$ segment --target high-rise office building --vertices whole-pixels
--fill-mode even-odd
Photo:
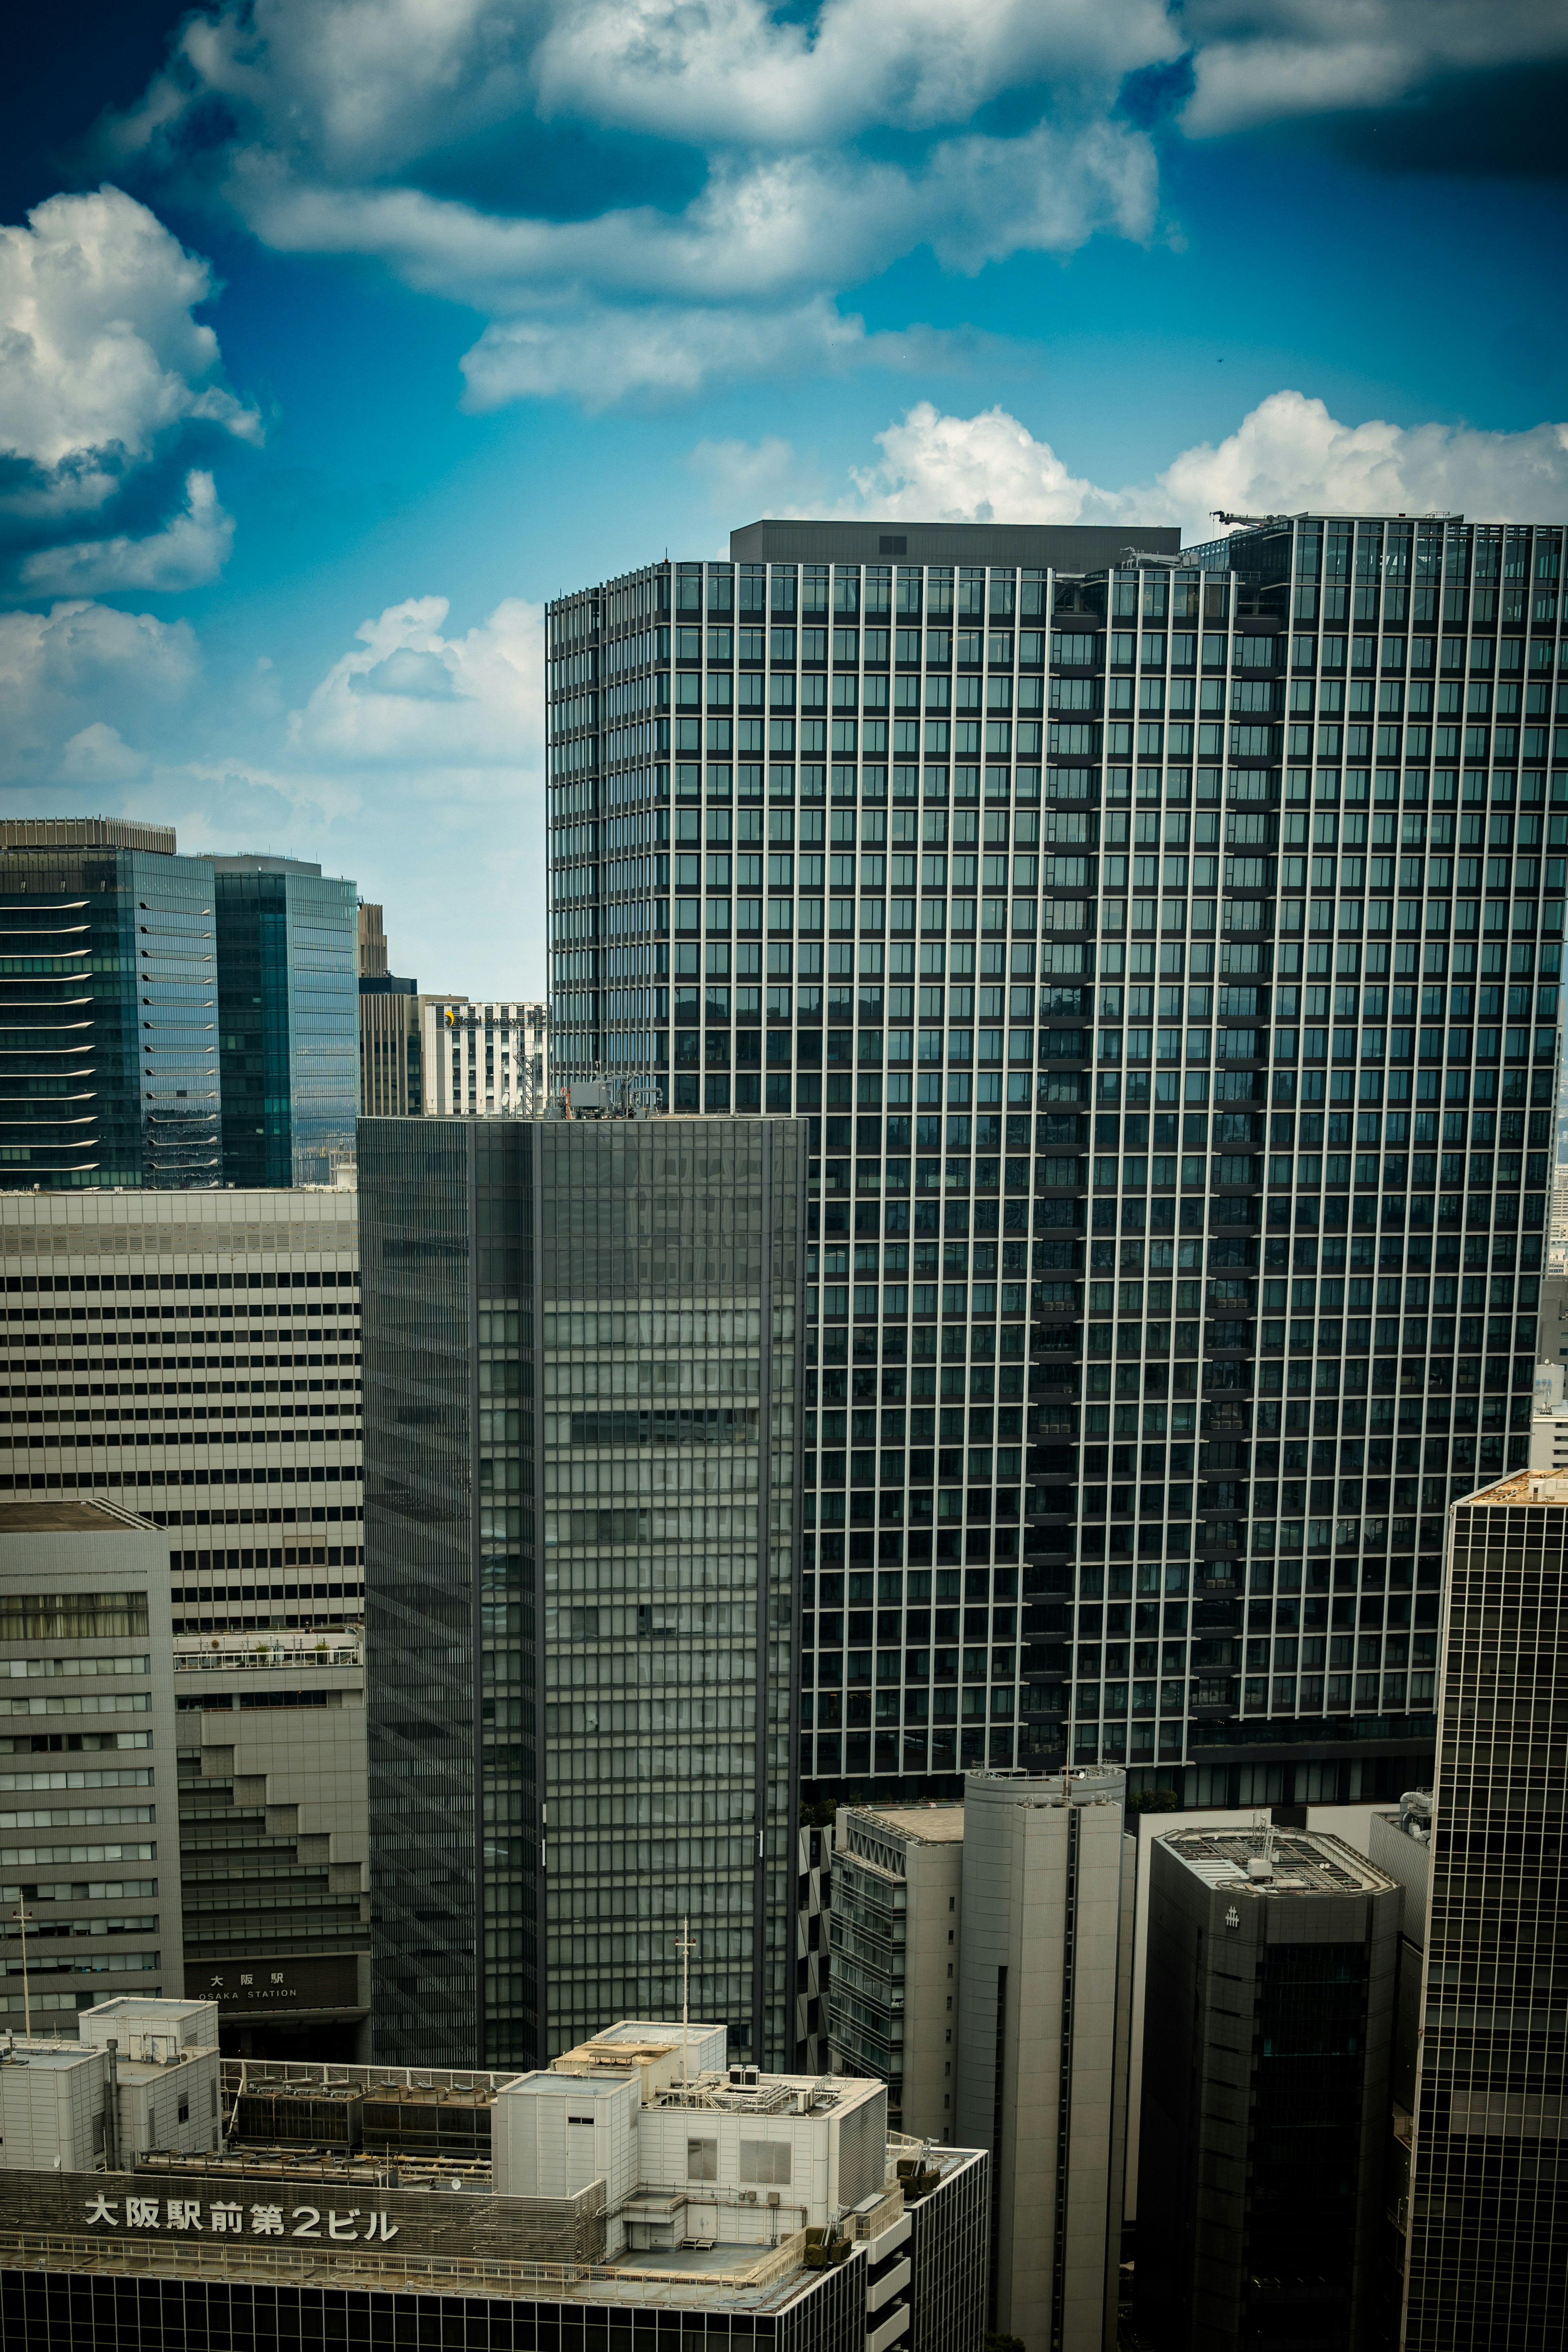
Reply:
[[[1559,1694],[1568,1591],[1568,1475],[1526,1472],[1490,1486],[1451,1510],[1436,1763],[1402,2341],[1413,2352],[1472,2352],[1493,2347],[1532,2352],[1561,2340],[1568,2221],[1564,2061],[1563,1808],[1568,1779],[1568,1722]]]
[[[548,1087],[548,1007],[538,1001],[479,1002],[427,993],[418,1000],[427,1110],[439,1115],[534,1118],[543,1114]]]
[[[647,1070],[679,1112],[791,1111],[810,1120],[803,1776],[808,1796],[871,1786],[878,1801],[954,1793],[963,1766],[1060,1759],[1070,1716],[1074,1754],[1225,1804],[1258,1763],[1279,1766],[1291,1801],[1386,1798],[1429,1777],[1443,1510],[1526,1449],[1552,1150],[1568,800],[1568,730],[1553,728],[1563,531],[1420,519],[1298,516],[1193,549],[1140,530],[1141,552],[1076,546],[1069,532],[763,524],[734,535],[730,562],[657,563],[556,602],[549,614],[552,1015],[556,1068]]]
[[[416,1116],[423,1110],[423,1062],[419,998],[416,980],[390,973],[382,906],[362,901],[358,909],[360,1108],[365,1116]]]
[[[1390,2119],[1389,2086],[1402,1887],[1340,1839],[1310,1832],[1194,1829],[1157,1836],[1152,1857],[1137,2262],[1140,2323],[1169,2352],[1234,2352],[1264,2342],[1363,2352],[1384,2341],[1384,2167]]]
[[[181,1530],[174,1590],[175,1632],[213,1634],[300,1626],[329,1631],[363,1616],[357,1217],[353,1192],[0,1193],[0,1278],[4,1284],[5,1399],[0,1402],[0,1496],[107,1495],[162,1527]]]
[[[795,1826],[791,1745],[798,1495],[797,1408],[805,1176],[804,1139],[794,1122],[426,1120],[360,1122],[359,1197],[367,1301],[367,1633],[377,1667],[369,1702],[374,2055],[384,2063],[534,2063],[582,2039],[605,2014],[668,2012],[680,1995],[682,1920],[690,1918],[690,2000],[759,2063],[784,2054],[795,2013]]]
[[[175,1638],[174,1662],[179,1738],[180,1840],[186,1986],[219,2010],[225,2048],[247,2056],[350,2061],[368,2055],[370,1940],[363,1637],[357,1628],[185,1634]]]
[[[359,1084],[358,915],[355,885],[322,875],[320,866],[272,856],[237,856],[212,859],[217,922],[217,980],[222,1028],[223,1178],[228,1183],[250,1188],[331,1182],[337,1165],[352,1159]]]
[[[168,1538],[110,1499],[53,1496],[0,1497],[0,1951],[5,1957],[0,2007],[6,2032],[74,2033],[78,2013],[112,1997],[177,1995],[182,1989],[182,1914]]]
[[[213,861],[176,856],[174,830],[121,819],[0,821],[0,926],[5,935],[4,971],[0,971],[0,1185],[50,1191],[108,1187],[174,1189],[215,1184],[220,1177],[220,1100]]]

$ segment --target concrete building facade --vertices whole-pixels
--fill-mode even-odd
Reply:
[[[1124,1775],[1102,1767],[1062,1777],[978,1772],[965,1779],[962,1948],[955,2107],[958,2143],[989,2147],[994,2168],[989,2325],[1020,2337],[1028,2352],[1112,2352],[1117,2332],[1137,1849],[1123,1829]]]
[[[964,1807],[935,1804],[900,1808],[843,1808],[838,1814],[835,1853],[830,2011],[834,2069],[882,2079],[888,2086],[889,2117],[895,2127],[914,2137],[952,2144],[956,2137],[954,2066],[958,2057],[964,1852]]]
[[[176,1636],[174,1664],[179,1733],[180,1822],[186,1985],[219,2010],[226,2048],[245,2055],[348,2060],[368,2056],[371,1939],[363,1637],[353,1630]]]
[[[426,1111],[445,1116],[537,1118],[543,1114],[550,1083],[548,1005],[542,1001],[480,1002],[426,994],[419,999]]]
[[[108,1496],[0,1496],[0,1944],[5,1971],[0,2007],[7,2031],[73,2034],[79,2013],[119,1993],[159,1999],[181,1994],[183,1936],[169,1547],[162,1531]]]
[[[296,1191],[0,1195],[0,1279],[4,1280],[5,1399],[0,1402],[0,1496],[105,1494],[185,1538],[174,1558],[175,1630],[200,1633],[341,1624],[363,1614],[357,1213],[352,1192]]]

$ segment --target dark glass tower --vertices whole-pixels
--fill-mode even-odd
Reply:
[[[1171,1831],[1152,1843],[1136,2275],[1141,2326],[1167,2352],[1242,2352],[1287,2344],[1296,2352],[1369,2352],[1383,2342],[1384,2179],[1401,1886],[1338,1839],[1312,1833],[1217,1830]]]
[[[222,1003],[223,1178],[245,1188],[330,1182],[337,1161],[352,1156],[359,1088],[358,893],[353,881],[323,877],[318,866],[279,857],[249,856],[215,858],[219,991]]]
[[[1568,1713],[1561,1695],[1568,1606],[1568,1476],[1521,1473],[1452,1510],[1436,1780],[1402,2344],[1414,2352],[1538,2352],[1562,2342],[1568,2257],[1568,2143],[1565,2139],[1564,2011],[1568,2009],[1568,1919],[1563,1876]]]
[[[218,1181],[220,1089],[215,956],[214,872],[211,861],[175,856],[174,830],[116,820],[7,820],[0,831],[0,1187],[50,1190],[86,1187],[187,1188]]]
[[[375,1971],[374,2057],[403,2064],[540,2063],[618,2017],[674,2015],[680,1999],[679,1924],[691,1918],[691,2013],[728,2022],[732,2050],[783,2065],[793,2003],[795,1836],[791,1742],[798,1514],[796,1402],[805,1212],[805,1139],[796,1123],[467,1121],[363,1119],[358,1148],[366,1354],[367,1623],[371,1654],[370,1788]]]
[[[809,1121],[803,1774],[808,1795],[955,1796],[963,1766],[1054,1763],[1107,1761],[1203,1804],[1385,1799],[1430,1778],[1442,1521],[1448,1501],[1525,1457],[1552,1136],[1568,805],[1568,728],[1552,726],[1560,674],[1562,530],[1390,517],[1298,516],[1177,552],[1171,534],[1075,552],[1060,532],[761,524],[733,535],[731,562],[658,563],[558,601],[549,614],[552,1066],[648,1069],[676,1112],[793,1111]]]

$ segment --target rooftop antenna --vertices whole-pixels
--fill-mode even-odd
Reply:
[[[26,1943],[27,1927],[36,1920],[36,1915],[28,1912],[21,1901],[13,1916],[19,1924],[21,1945],[21,1969],[23,1986],[25,2038],[31,2039],[30,1989]]]
[[[682,2066],[681,2085],[683,2093],[689,2088],[689,1960],[697,1947],[695,1940],[689,1937],[689,1917],[683,1916],[681,1936],[678,1942],[678,1949],[681,1955],[682,1966]]]

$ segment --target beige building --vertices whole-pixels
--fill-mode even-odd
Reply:
[[[889,2124],[910,2137],[953,2144],[956,2049],[964,1843],[964,1807],[935,1804],[897,1808],[844,1808],[838,1813],[832,1884],[831,2047],[835,2072],[878,2076],[888,2084]]]
[[[1124,1775],[1115,1768],[1075,1771],[1065,1801],[1062,1776],[1004,1771],[966,1774],[964,1804],[840,1811],[833,1876],[832,2043],[836,2068],[884,2078],[906,2134],[991,2151],[994,2213],[989,2328],[1020,2337],[1027,2352],[1112,2352],[1116,2340],[1131,2049],[1137,1844],[1123,1830]]]
[[[995,2198],[994,2329],[1018,2336],[1028,2352],[1112,2352],[1116,2338],[1131,2022],[1136,1845],[1123,1832],[1124,1774],[1112,1768],[1075,1771],[1065,1792],[1061,1775],[973,1774],[966,1776],[956,2121],[958,2143],[991,2148]]]
[[[226,2049],[257,2056],[349,2060],[366,2056],[370,1988],[366,1727],[363,1633],[358,1631],[183,1637],[175,1643],[174,1678],[181,1729],[180,1839],[184,1887],[185,1982],[219,2011]]]
[[[357,1198],[352,1191],[304,1189],[0,1193],[0,1260],[5,1286],[4,1352],[0,1356],[0,1496],[109,1495],[159,1526],[185,1531],[173,1557],[174,1630],[195,1633],[329,1627],[363,1615],[362,1479]]]
[[[391,973],[381,905],[361,901],[358,911],[360,1111],[363,1116],[418,1116],[423,1108],[421,1006],[416,980]]]
[[[119,1995],[155,2000],[182,1992],[182,1919],[168,1538],[107,1497],[0,1497],[0,1948],[4,1969],[0,2021],[8,2031],[75,2034],[79,2013]]]

